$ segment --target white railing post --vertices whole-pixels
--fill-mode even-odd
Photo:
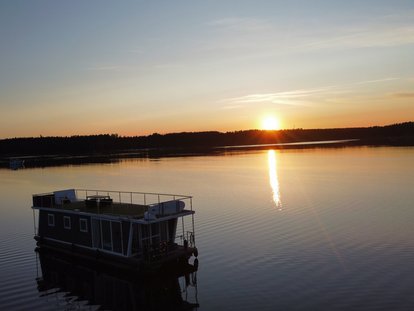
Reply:
[[[36,230],[37,232],[36,227],[36,222],[35,209],[33,209],[33,215],[34,229],[34,233],[36,236]]]
[[[181,217],[182,221],[182,235],[185,240],[185,230],[184,221],[184,217]]]
[[[129,237],[128,241],[127,256],[130,257],[132,253],[132,248],[133,232],[133,224],[131,221],[130,223]]]
[[[191,216],[192,218],[192,231],[194,233],[192,233],[194,245],[192,246],[195,247],[195,232],[194,219],[194,215],[193,212]],[[190,203],[191,211],[193,211],[192,206],[192,197],[190,197]]]

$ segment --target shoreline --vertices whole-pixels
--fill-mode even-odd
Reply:
[[[94,164],[117,163],[125,159],[155,159],[173,157],[179,157],[223,155],[229,152],[260,150],[288,150],[346,148],[359,147],[414,147],[414,144],[397,144],[395,140],[393,144],[387,143],[367,143],[358,139],[346,139],[344,140],[309,141],[285,143],[265,144],[243,145],[209,147],[177,148],[147,148],[143,149],[112,151],[104,153],[103,152],[79,154],[53,154],[13,156],[6,156],[0,157],[0,169],[11,169],[34,168],[77,165]],[[14,160],[19,160],[23,161],[22,167],[11,167],[10,162]]]

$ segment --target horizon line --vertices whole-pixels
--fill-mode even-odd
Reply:
[[[81,137],[104,136],[108,135],[111,136],[116,136],[120,138],[148,137],[152,135],[166,135],[181,134],[204,133],[208,133],[215,132],[223,134],[229,133],[240,132],[256,131],[267,132],[279,132],[297,130],[326,130],[349,129],[360,129],[367,128],[384,127],[391,126],[400,125],[408,123],[414,123],[414,121],[405,121],[396,123],[381,125],[363,126],[341,127],[319,128],[305,128],[297,127],[285,129],[272,130],[258,129],[246,129],[242,130],[222,131],[216,130],[194,131],[190,131],[172,132],[162,133],[154,132],[150,134],[144,135],[121,135],[117,133],[111,133],[89,134],[84,134],[60,135],[49,135],[45,136],[41,134],[38,136],[30,136],[12,137],[0,138],[0,140],[26,139],[45,138],[62,138]]]

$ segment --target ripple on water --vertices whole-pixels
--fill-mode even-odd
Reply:
[[[196,226],[196,239],[199,250],[198,297],[202,310],[412,310],[414,306],[414,260],[412,192],[411,186],[414,182],[414,149],[368,148],[362,150],[358,149],[295,151],[275,152],[276,166],[269,167],[267,151],[228,156],[183,158],[174,158],[174,172],[169,159],[157,161],[157,177],[152,177],[154,168],[144,161],[122,162],[113,166],[91,165],[69,168],[72,179],[81,180],[88,172],[88,184],[100,185],[105,176],[111,184],[124,184],[132,188],[143,179],[136,172],[146,170],[145,186],[149,189],[159,189],[160,180],[174,180],[172,174],[180,173],[180,181],[196,190],[194,203]],[[9,219],[2,217],[0,245],[1,310],[30,309],[45,310],[90,308],[64,292],[54,289],[38,293],[36,280],[41,273],[34,251],[33,228],[29,226],[14,227]],[[55,189],[56,175],[66,176],[67,167],[28,171],[19,171],[25,183],[35,185],[27,188],[27,194],[36,193],[37,187]],[[26,209],[28,218],[31,214],[27,200],[18,198],[12,205],[21,210],[13,216],[14,209],[8,208],[2,212],[14,218],[16,225]],[[14,187],[2,182],[0,189],[0,197],[17,191]],[[273,191],[277,191],[283,207],[279,212],[273,201]],[[277,185],[269,180],[270,169],[277,170]],[[29,218],[20,223],[32,224]]]

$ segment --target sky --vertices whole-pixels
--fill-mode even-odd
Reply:
[[[414,1],[342,1],[285,1],[203,0],[173,1],[37,0],[0,0],[0,138],[36,136],[62,136],[113,133],[121,135],[145,135],[153,133],[218,130],[227,131],[261,128],[262,119],[272,115],[279,120],[281,128],[322,128],[383,125],[414,120]]]

